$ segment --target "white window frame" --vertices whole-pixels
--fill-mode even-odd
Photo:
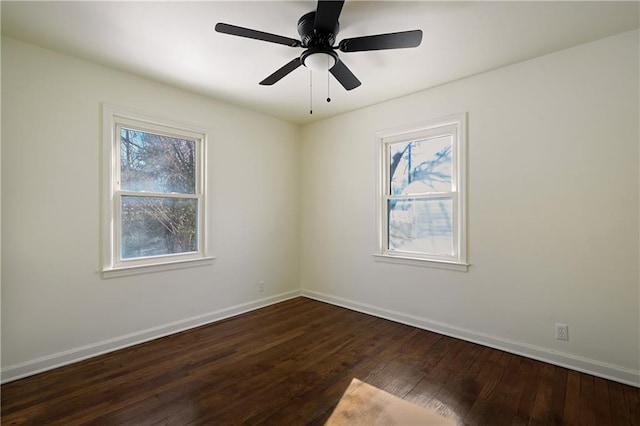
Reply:
[[[467,255],[466,206],[466,113],[460,113],[414,125],[380,131],[376,133],[376,140],[378,155],[378,164],[377,249],[373,256],[378,260],[404,264],[425,266],[462,271],[468,271]],[[395,250],[388,250],[388,199],[417,198],[425,199],[432,198],[440,198],[444,196],[451,197],[452,201],[453,243],[453,256],[442,256]],[[452,192],[442,192],[430,194],[423,194],[418,197],[414,196],[391,196],[389,173],[390,169],[389,158],[390,145],[397,143],[404,143],[412,141],[435,138],[444,136],[452,136]]]
[[[206,158],[207,132],[192,126],[174,122],[135,111],[103,103],[103,255],[102,274],[105,278],[211,264],[215,258],[208,255],[207,234]],[[197,224],[198,248],[193,252],[129,259],[121,259],[121,201],[123,196],[131,196],[198,199]],[[139,131],[195,141],[196,147],[196,171],[195,194],[160,193],[125,191],[120,189],[120,131],[122,127]]]

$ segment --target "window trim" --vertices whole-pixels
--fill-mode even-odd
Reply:
[[[208,255],[207,233],[208,229],[206,177],[207,131],[203,129],[109,104],[103,104],[103,155],[102,164],[103,168],[102,225],[102,266],[101,270],[103,278],[107,278],[211,264],[216,257]],[[159,196],[165,198],[186,198],[198,200],[197,226],[198,242],[198,250],[194,252],[182,253],[131,259],[120,259],[121,239],[119,234],[120,208],[122,197],[127,195],[140,196]],[[195,194],[145,193],[120,190],[117,183],[120,179],[120,127],[129,128],[168,136],[194,140],[197,145]]]
[[[459,113],[417,124],[379,131],[375,135],[378,159],[376,174],[378,178],[377,187],[377,245],[374,260],[379,261],[418,266],[424,266],[462,271],[468,271],[467,255],[466,202],[466,129],[467,113]],[[392,196],[388,195],[389,185],[389,163],[388,148],[390,144],[428,138],[432,138],[451,134],[453,140],[452,169],[452,191],[446,194],[452,194],[452,212],[454,228],[454,256],[442,256],[392,250],[388,250],[388,225],[387,203],[390,198],[402,198],[406,196]],[[419,198],[442,197],[445,192]]]

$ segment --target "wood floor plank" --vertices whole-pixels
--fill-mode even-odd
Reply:
[[[601,379],[419,329],[301,297],[229,319],[118,351],[3,385],[0,390],[2,425],[163,425],[216,424],[323,425],[354,377],[418,405],[437,409],[440,413],[465,425],[552,424],[590,424],[637,425],[640,414],[640,389]]]
[[[484,362],[479,358],[485,348],[475,346],[466,350],[459,350],[453,358],[441,361],[437,366],[439,374],[428,374],[403,398],[418,405],[434,409],[443,417],[453,420],[463,419],[468,409],[466,402],[470,399],[475,400],[479,387],[474,380]],[[430,387],[424,385],[432,382],[431,378],[441,376],[440,384],[435,393],[427,393]]]
[[[580,425],[589,426],[594,426],[596,425],[594,409],[595,402],[594,391],[594,385],[593,376],[586,375],[582,374],[580,381],[580,389],[579,416],[578,421]]]
[[[523,384],[519,378],[518,374],[522,362],[522,358],[517,356],[512,356],[509,360],[508,366],[497,387],[497,393],[491,406],[487,416],[495,419],[494,426],[507,425],[512,424],[512,420],[516,413]]]
[[[565,406],[563,414],[563,420],[566,425],[577,425],[579,418],[580,390],[580,386],[581,374],[575,371],[570,371],[568,374],[565,402]]]
[[[529,424],[530,426],[547,424],[547,419],[553,391],[553,379],[556,367],[548,364],[540,365],[541,371],[535,398],[530,417]]]
[[[499,351],[495,351],[490,354],[488,361],[478,376],[482,388],[471,408],[464,418],[465,424],[485,424],[489,421],[488,414],[492,409],[493,398],[496,394],[496,388],[502,377],[512,355]]]
[[[438,401],[433,401],[433,398],[440,389],[448,381],[450,372],[456,367],[450,364],[449,360],[453,358],[463,350],[464,346],[459,344],[458,340],[447,337],[442,337],[427,350],[428,355],[425,359],[421,368],[422,378],[414,387],[411,391],[411,398],[414,403],[427,407],[437,409]],[[368,381],[367,376],[363,381]]]
[[[339,371],[334,382],[328,381],[317,385],[293,399],[285,410],[273,410],[270,416],[266,418],[265,424],[299,424],[312,423],[316,421],[326,420],[353,378],[361,379],[371,373],[379,371],[387,365],[387,361],[403,350],[411,341],[415,333],[401,334],[402,329],[394,328],[385,329],[377,328],[376,332],[382,339],[367,339],[364,335],[362,340],[367,342],[366,351],[359,356],[354,353],[356,357],[353,365],[342,365],[346,370]],[[429,336],[429,340],[442,338],[441,336],[427,332],[418,334]]]
[[[629,386],[624,386],[623,392],[624,390],[625,401],[627,406],[629,410],[629,416],[631,424],[635,426],[640,425],[640,393],[637,388],[633,388]]]
[[[559,426],[563,424],[563,419],[564,407],[566,396],[566,391],[568,375],[568,369],[556,366],[553,381],[553,385],[551,397],[551,401],[547,418],[547,424],[551,426],[555,425]]]
[[[594,379],[594,411],[596,424],[611,424],[612,420],[611,407],[608,386],[608,382],[604,379],[596,377]]]
[[[494,350],[486,347],[478,347],[477,356],[469,359],[469,367],[465,370],[461,370],[461,374],[457,378],[457,383],[451,384],[458,387],[452,389],[449,398],[451,408],[459,419],[464,419],[474,403],[482,389],[483,385],[478,378],[480,373],[488,361],[490,355]],[[472,353],[471,349],[465,352]],[[445,386],[449,389],[449,384]]]
[[[511,424],[520,426],[528,424],[534,402],[540,377],[540,370],[538,361],[527,359],[522,359],[519,370],[517,374],[519,380],[522,384],[522,388],[513,419]]]
[[[608,382],[608,388],[612,413],[613,414],[614,412],[618,419],[624,423],[621,424],[633,424],[630,414],[630,410],[625,399],[624,392],[625,386],[621,384],[613,382]]]

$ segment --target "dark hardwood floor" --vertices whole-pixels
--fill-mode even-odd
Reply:
[[[441,414],[465,425],[640,425],[640,389],[610,381],[304,298],[298,298],[227,320],[132,347],[3,385],[1,389],[2,425],[24,424],[178,425],[270,424],[277,425],[323,424],[354,377],[418,405],[436,409]]]

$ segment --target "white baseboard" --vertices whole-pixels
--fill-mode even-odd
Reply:
[[[306,297],[430,331],[512,353],[567,368],[640,388],[640,371],[630,369],[529,344],[501,338],[435,321],[361,303],[355,301],[306,290],[296,290],[223,309],[118,337],[6,367],[1,370],[1,383],[5,383],[114,351],[235,316],[300,296]]]
[[[235,316],[264,307],[300,296],[301,292],[296,290],[250,302],[237,305],[156,327],[102,341],[92,344],[42,357],[3,368],[1,372],[1,383],[5,383],[80,361],[117,350],[211,323]]]
[[[342,298],[303,289],[302,296],[400,323],[493,348],[596,376],[640,388],[640,371],[627,368],[545,348],[538,346],[493,336],[475,331],[454,326],[444,323],[373,306]]]

